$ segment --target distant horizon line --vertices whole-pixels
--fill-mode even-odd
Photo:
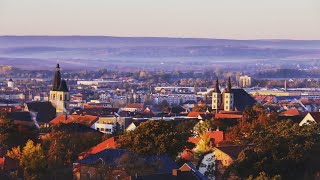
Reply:
[[[268,38],[248,39],[228,38],[224,38],[204,37],[187,37],[167,36],[126,36],[108,35],[0,35],[0,37],[103,37],[122,38],[154,38],[173,39],[194,39],[221,40],[226,40],[245,41],[320,41],[320,39],[300,39],[282,38],[284,39],[279,38],[273,39],[275,38]]]

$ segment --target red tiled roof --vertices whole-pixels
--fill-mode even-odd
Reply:
[[[0,159],[0,169],[4,168],[4,166],[5,158],[3,157],[1,158]]]
[[[213,139],[214,140],[214,144],[217,144],[223,141],[224,139],[224,135],[223,131],[209,131],[205,134],[207,135],[211,138],[209,139]],[[189,137],[188,141],[193,143],[196,144],[200,141],[200,138],[193,137]]]
[[[95,146],[89,149],[88,150],[81,153],[80,152],[79,159],[82,159],[90,155],[98,153],[106,149],[113,148],[111,149],[115,149],[116,148],[115,143],[115,138],[114,137],[110,138]]]
[[[301,115],[301,113],[298,109],[294,108],[295,109],[290,109],[286,111],[283,112],[282,115],[287,116],[297,116]]]
[[[181,158],[188,161],[192,161],[194,158],[194,156],[193,151],[187,149],[185,150],[181,153]]]
[[[147,108],[142,112],[140,113],[146,115],[144,114],[148,114],[155,115],[155,113],[153,113],[153,111],[148,108]]]
[[[242,118],[242,114],[236,113],[216,113],[215,116],[215,118],[220,119],[238,119]]]
[[[206,134],[209,135],[210,139],[214,139],[214,143],[217,144],[223,141],[224,139],[224,135],[223,131],[210,131]]]
[[[314,119],[317,123],[320,123],[320,112],[310,112],[310,114]]]
[[[73,115],[67,115],[67,119],[65,119],[66,117],[65,115],[61,115],[57,117],[49,122],[50,124],[57,125],[61,123],[65,124],[74,123],[78,123],[84,125],[89,126],[89,127],[93,125],[99,118],[98,116],[85,115],[83,116],[71,114]]]
[[[187,116],[187,117],[191,117],[195,118],[202,114],[204,114],[204,112],[190,112]]]
[[[125,108],[132,108],[143,109],[144,108],[144,104],[137,103],[133,103],[131,104],[127,104]]]
[[[197,143],[201,140],[199,138],[193,137],[189,137],[188,142],[194,143],[195,144],[199,144]]]

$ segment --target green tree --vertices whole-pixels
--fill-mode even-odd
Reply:
[[[194,129],[194,135],[198,137],[202,134],[209,132],[207,131],[214,128],[214,125],[212,121],[210,120],[202,120],[200,121],[195,125],[193,131]]]
[[[143,155],[151,155],[168,154],[174,157],[186,147],[190,149],[192,148],[193,144],[188,142],[188,139],[191,135],[191,131],[183,132],[177,129],[175,124],[172,122],[162,121],[164,120],[155,121],[149,120],[149,121],[142,123],[133,131],[128,132],[120,136],[117,142],[117,146],[120,148],[127,149],[138,154]]]

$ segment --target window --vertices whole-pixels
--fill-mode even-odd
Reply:
[[[62,101],[62,95],[60,95],[60,101]]]
[[[228,103],[228,101],[225,102]]]
[[[98,131],[100,131],[100,128],[97,128]]]
[[[226,109],[228,109],[228,106],[226,106]]]
[[[101,128],[100,131],[105,131],[105,129],[103,128]]]
[[[213,100],[214,103],[216,103],[216,100]]]
[[[226,98],[228,98],[228,95],[226,95]]]
[[[53,95],[53,99],[57,98],[56,97],[54,93]]]

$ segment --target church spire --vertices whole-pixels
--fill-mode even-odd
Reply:
[[[219,82],[217,77],[215,85],[215,89],[214,92],[218,93],[222,93],[221,92],[219,88]]]
[[[231,78],[229,76],[227,86],[227,91],[230,92],[231,92]]]
[[[58,65],[57,63],[54,77],[52,91],[58,91],[59,87],[61,83],[61,79],[60,68],[59,64]]]

